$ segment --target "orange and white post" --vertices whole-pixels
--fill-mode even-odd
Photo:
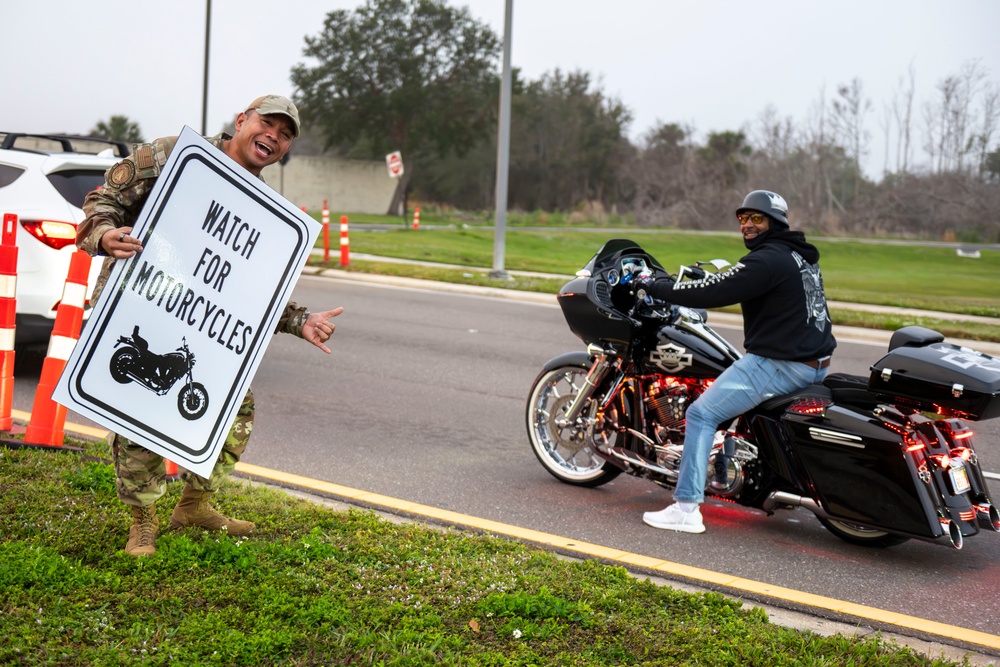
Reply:
[[[12,404],[14,389],[14,370],[15,354],[14,350],[16,317],[16,286],[18,249],[16,245],[16,229],[18,222],[17,215],[8,213],[3,215],[2,243],[0,247],[0,430],[7,431],[13,429]]]
[[[324,263],[329,262],[329,229],[330,215],[328,207],[327,200],[323,200],[322,217],[322,224],[324,243]]]
[[[344,214],[340,219],[340,244],[341,248],[340,257],[340,264],[346,267],[349,263],[349,247],[348,224],[348,217]]]
[[[420,212],[420,207],[415,207],[412,225],[413,230],[419,230]]]
[[[77,250],[72,256],[62,298],[59,304],[52,333],[36,391],[30,420],[25,432],[24,441],[29,444],[56,447],[63,447],[66,408],[52,400],[52,393],[78,340],[81,331],[91,258],[85,251]]]

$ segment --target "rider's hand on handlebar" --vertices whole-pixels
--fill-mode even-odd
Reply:
[[[640,274],[637,274],[633,282],[633,290],[636,294],[641,290],[648,294],[650,292],[650,288],[655,281],[655,276],[651,273],[644,273]]]

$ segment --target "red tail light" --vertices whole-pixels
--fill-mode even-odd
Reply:
[[[75,244],[76,234],[76,225],[72,223],[49,220],[21,220],[22,227],[34,237],[46,245],[57,250]]]
[[[964,447],[958,447],[951,450],[949,455],[953,458],[959,458],[965,461],[970,461],[973,455],[972,450]]]
[[[824,414],[826,407],[830,405],[831,401],[821,398],[800,398],[792,403],[788,408],[788,412],[804,415],[820,415]]]
[[[937,454],[935,455],[931,455],[929,458],[933,461],[940,467],[944,469],[948,468],[950,464],[950,460],[948,456],[943,454]]]

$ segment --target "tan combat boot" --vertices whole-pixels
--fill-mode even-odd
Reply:
[[[211,492],[194,490],[190,485],[185,485],[182,492],[181,498],[171,515],[170,522],[170,528],[174,530],[190,526],[197,526],[208,530],[217,531],[224,530],[233,536],[245,536],[251,534],[255,528],[254,523],[224,516],[211,507],[209,503]]]
[[[156,503],[143,507],[131,506],[133,522],[129,530],[129,537],[125,549],[126,553],[135,556],[151,555],[156,552],[155,541],[158,531],[158,524],[156,516]]]

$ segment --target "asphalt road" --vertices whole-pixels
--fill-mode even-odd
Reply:
[[[582,348],[579,340],[568,331],[558,307],[448,294],[303,278],[296,293],[300,301],[320,307],[345,306],[347,312],[339,319],[332,358],[324,359],[293,338],[280,336],[272,344],[254,382],[260,415],[247,462],[442,508],[740,576],[991,633],[1000,632],[1000,535],[986,532],[967,540],[963,550],[915,541],[882,551],[848,545],[827,532],[807,510],[785,511],[769,517],[759,512],[712,501],[704,510],[709,532],[694,536],[655,530],[641,523],[641,512],[665,506],[670,496],[654,484],[624,476],[598,489],[580,489],[559,483],[534,459],[525,434],[524,411],[528,390],[543,361],[559,353]],[[864,374],[885,348],[841,341],[832,370]],[[1000,419],[979,425],[977,441],[985,469],[1000,473]],[[739,330],[721,329],[734,342],[742,340]]]
[[[295,297],[315,309],[345,306],[328,357],[295,337],[276,336],[253,382],[259,413],[245,462],[501,522],[993,634],[1000,633],[1000,534],[983,532],[966,540],[964,550],[915,541],[882,551],[853,546],[833,537],[807,510],[782,511],[770,517],[760,512],[710,500],[703,509],[708,531],[700,536],[654,530],[641,523],[641,512],[667,505],[670,494],[652,484],[624,476],[598,489],[580,489],[557,482],[535,460],[525,434],[524,413],[528,390],[543,362],[554,355],[583,347],[566,327],[558,306],[402,288],[303,276]],[[865,375],[885,347],[840,339],[832,370]],[[985,469],[1000,474],[1000,420],[978,424],[976,443]],[[17,377],[14,408],[30,411],[34,390],[29,377]],[[740,331],[721,327],[718,331],[738,344]]]

